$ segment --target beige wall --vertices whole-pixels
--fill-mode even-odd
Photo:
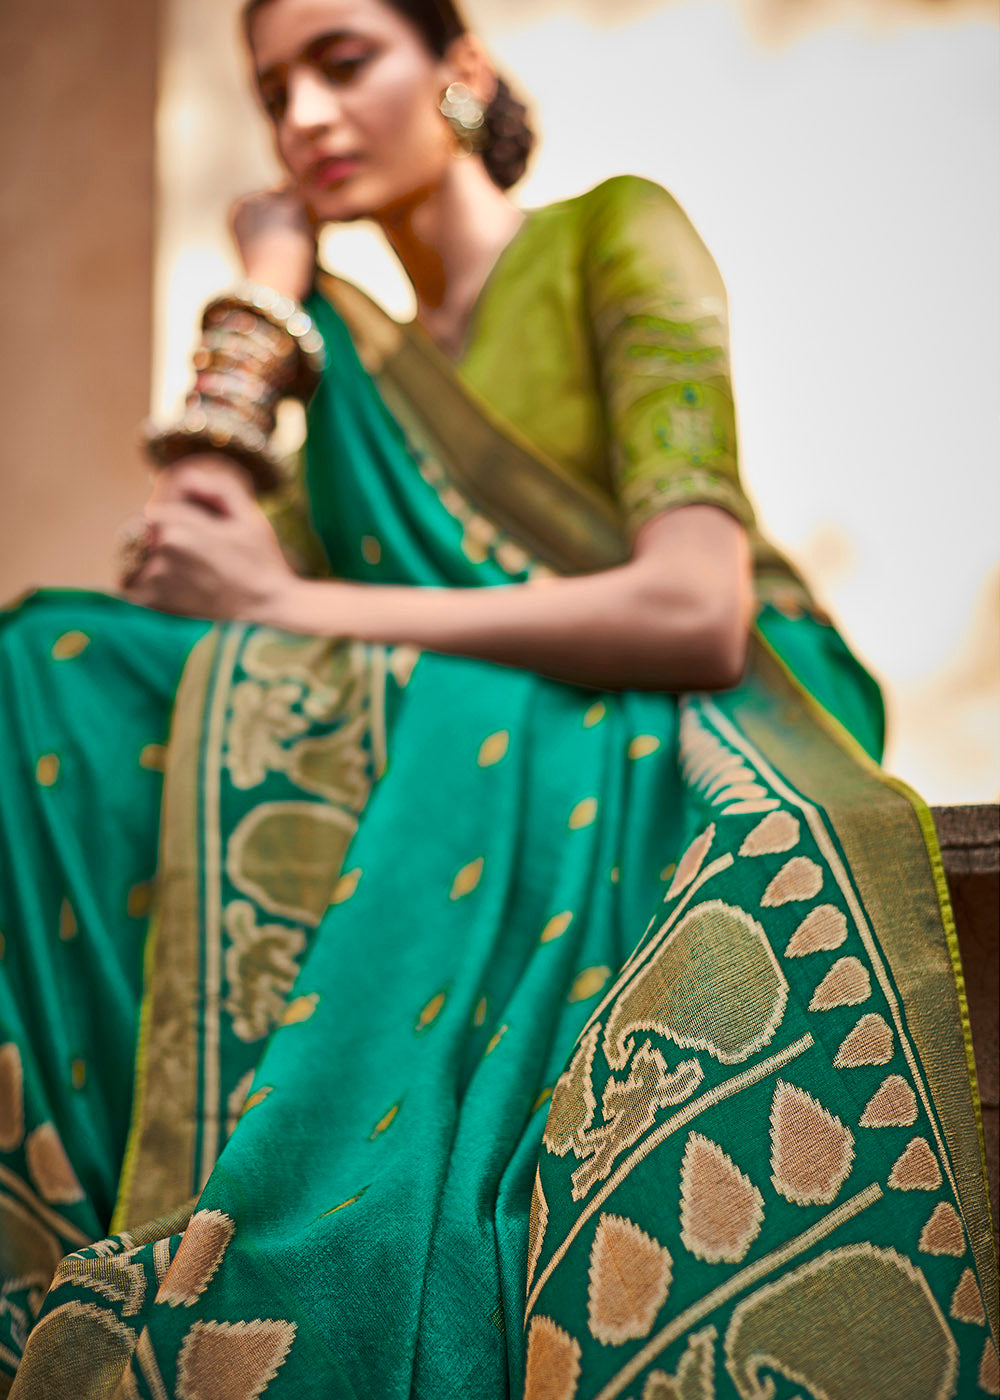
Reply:
[[[135,448],[136,427],[147,410],[149,396],[156,6],[148,0],[104,0],[81,7],[77,0],[36,0],[0,5],[0,161],[4,190],[0,212],[0,294],[4,351],[0,376],[0,600],[36,583],[105,584],[114,530],[145,495],[145,475]]]

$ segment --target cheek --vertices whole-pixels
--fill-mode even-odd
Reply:
[[[449,158],[450,145],[447,127],[438,110],[440,95],[432,79],[422,74],[419,81],[414,81],[412,72],[397,75],[388,63],[377,81],[373,81],[358,108],[358,127],[371,141],[371,154],[396,168],[409,167],[424,173],[430,167],[438,167]]]

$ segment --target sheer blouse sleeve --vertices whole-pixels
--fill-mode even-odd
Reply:
[[[750,526],[754,514],[739,479],[734,407],[730,381],[726,291],[714,262],[683,210],[662,187],[639,177],[622,175],[592,190],[582,230],[584,287],[608,435],[612,480],[631,538],[648,518],[665,509],[701,501],[719,505]]]

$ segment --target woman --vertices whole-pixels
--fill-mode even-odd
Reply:
[[[782,559],[758,537],[737,476],[721,282],[698,237],[665,191],[629,176],[525,217],[504,194],[524,166],[524,115],[447,0],[257,0],[246,12],[253,67],[293,192],[243,206],[236,227],[256,296],[210,307],[192,413],[153,442],[162,470],[127,564],[127,598],[41,593],[10,614],[2,634],[7,712],[0,1129],[4,1283],[0,1364],[20,1396],[464,1396],[967,1395],[996,1393],[996,1278],[954,938],[927,810],[877,771],[882,716],[876,689]],[[415,286],[417,325],[400,328],[345,282],[314,276],[314,222],[377,218]],[[310,405],[304,481],[253,494],[270,470],[259,440],[276,387],[308,382],[318,328],[328,363]],[[312,324],[281,298],[304,296]]]

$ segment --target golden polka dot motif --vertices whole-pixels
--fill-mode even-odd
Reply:
[[[650,755],[658,750],[661,746],[661,740],[654,735],[645,734],[634,737],[628,746],[628,758],[635,760]]]
[[[499,1027],[490,1039],[484,1051],[484,1058],[493,1051],[509,1028],[506,1023]]]
[[[676,871],[676,863],[669,863],[660,873],[660,880],[665,881],[671,879]]]
[[[78,1091],[83,1089],[86,1083],[87,1074],[85,1061],[81,1058],[77,1058],[72,1062],[71,1071],[71,1080],[74,1089]]]
[[[341,1202],[329,1210],[323,1213],[317,1219],[323,1219],[359,1201],[368,1189],[367,1185],[361,1191]]]
[[[472,1019],[472,1025],[476,1027],[480,1027],[484,1024],[488,1007],[488,1000],[486,996],[482,996],[478,1002],[475,1008]]]
[[[417,1019],[414,1029],[417,1034],[421,1033],[434,1024],[443,1009],[447,996],[447,989],[442,989],[432,997],[422,1009]]]
[[[612,883],[616,884],[620,882],[620,868],[615,865],[610,872],[610,879]]]
[[[75,914],[68,900],[64,898],[60,910],[59,936],[62,941],[71,941],[78,935],[78,926]]]
[[[479,857],[461,868],[455,876],[449,897],[453,900],[466,896],[474,890],[480,882],[484,864],[484,857]]]
[[[573,916],[572,912],[564,911],[553,916],[546,924],[540,936],[540,942],[545,943],[556,939],[563,935],[570,926]]]
[[[50,753],[42,756],[38,759],[35,772],[38,785],[49,787],[55,784],[58,778],[60,769],[60,760],[56,754]]]
[[[142,749],[139,759],[139,763],[142,768],[151,771],[163,772],[165,767],[167,752],[166,746],[161,744],[149,744]]]
[[[261,1104],[273,1092],[273,1086],[262,1086],[247,1098],[240,1113],[241,1117],[248,1112]]]
[[[541,1091],[533,1104],[531,1112],[533,1113],[545,1103],[548,1101],[552,1093],[552,1087],[548,1086]]]
[[[568,1002],[575,1002],[587,999],[592,996],[603,987],[611,973],[611,969],[606,966],[595,966],[582,970],[574,980],[567,997]]]
[[[509,731],[503,730],[491,735],[481,743],[478,755],[478,763],[480,767],[488,767],[498,762],[506,755],[509,745]]]
[[[342,904],[352,897],[356,890],[362,875],[362,870],[358,868],[341,875],[336,884],[331,899],[331,904]]]
[[[378,1122],[369,1135],[368,1140],[372,1141],[384,1133],[391,1125],[398,1113],[401,1105],[401,1101],[397,1101],[389,1109]]]
[[[153,885],[149,882],[142,882],[132,887],[128,893],[127,909],[129,916],[135,918],[147,917],[152,906],[153,892]]]
[[[57,639],[52,648],[51,654],[53,659],[62,661],[76,658],[84,652],[90,643],[90,638],[83,632],[74,630],[65,633]]]
[[[590,797],[583,800],[576,805],[570,815],[568,822],[569,829],[574,830],[581,829],[593,823],[596,817],[598,809],[598,800],[594,797]]]
[[[320,1000],[319,994],[314,993],[296,998],[287,1005],[281,1016],[279,1024],[284,1027],[303,1023],[309,1020],[315,1012]]]
[[[367,535],[361,539],[361,552],[365,562],[372,566],[377,565],[381,562],[382,552],[380,541],[375,536]]]
[[[594,727],[604,719],[606,712],[606,706],[604,702],[598,701],[591,705],[586,712],[583,719],[583,726],[589,728]]]

